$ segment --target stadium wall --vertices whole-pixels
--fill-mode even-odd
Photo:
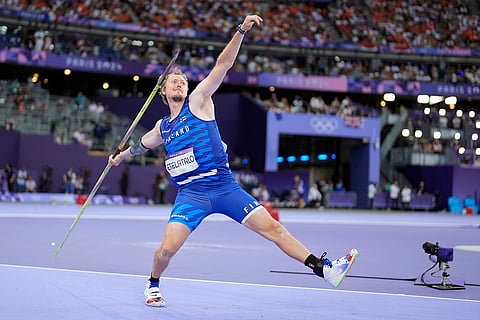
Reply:
[[[54,193],[62,192],[62,175],[69,167],[78,168],[87,167],[91,169],[87,189],[89,191],[103,170],[107,162],[106,156],[90,155],[86,147],[78,145],[57,145],[51,135],[22,135],[20,132],[0,129],[0,141],[2,141],[2,152],[0,152],[0,167],[4,168],[7,162],[17,169],[24,165],[38,182],[44,166],[52,166],[52,186],[50,191]],[[425,182],[428,192],[438,194],[438,210],[447,209],[448,197],[453,195],[463,199],[468,196],[473,196],[478,199],[480,188],[480,168],[456,166],[437,166],[433,167],[419,166],[410,166],[405,169],[405,174],[415,189],[421,179]],[[154,166],[142,166],[130,165],[130,172],[129,195],[153,198],[154,177],[164,167]],[[264,183],[270,188],[280,189],[291,188],[293,175],[300,173],[306,184],[309,184],[307,172],[289,171],[284,172],[256,174],[257,179]],[[99,193],[120,194],[120,180],[124,165],[111,169],[104,181],[103,186]],[[356,181],[363,181],[365,177],[359,177],[353,176],[351,185],[357,190],[360,207],[366,191],[363,185],[355,186]],[[352,155],[359,159],[367,159],[360,153],[366,153],[365,149],[359,148],[353,151]],[[167,200],[172,201],[175,195],[175,191],[172,186],[167,193]],[[365,171],[360,170],[355,174],[366,175]]]
[[[227,151],[231,160],[236,155],[242,156],[247,155],[255,155],[255,157],[251,157],[249,166],[252,171],[259,172],[264,172],[266,131],[265,129],[266,117],[266,111],[257,104],[248,96],[240,94],[215,94],[213,98],[216,106],[216,116],[222,138],[227,143],[228,147]],[[145,101],[145,98],[122,97],[118,98],[108,97],[104,97],[96,99],[108,106],[109,110],[115,114],[134,119]],[[155,125],[156,121],[168,114],[168,108],[159,97],[153,100],[151,104],[138,124],[149,131]]]

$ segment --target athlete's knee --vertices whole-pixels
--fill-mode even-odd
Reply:
[[[168,259],[168,260],[172,258],[176,253],[179,250],[171,246],[164,244],[163,244],[157,249],[156,254],[157,259],[163,260]]]
[[[286,228],[280,223],[276,220],[272,219],[272,220],[268,222],[268,226],[265,229],[265,236],[270,239],[274,241],[284,238],[288,235],[288,232]]]
[[[289,233],[287,229],[282,224],[275,220],[274,221],[274,225],[275,231],[274,231],[277,236],[277,237],[284,238],[289,235]]]

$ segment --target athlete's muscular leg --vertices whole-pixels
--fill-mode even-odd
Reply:
[[[250,229],[258,233],[267,239],[273,241],[283,252],[304,264],[305,260],[311,253],[301,242],[291,235],[285,227],[276,220],[272,218],[265,208],[261,208],[251,215],[244,224]]]
[[[167,267],[169,263],[171,258],[175,255],[182,246],[188,237],[190,233],[190,229],[185,225],[181,223],[176,222],[172,222],[167,224],[163,241],[157,250],[155,251],[152,269],[152,276],[155,278],[160,278],[164,271]]]

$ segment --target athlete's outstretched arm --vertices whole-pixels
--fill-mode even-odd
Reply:
[[[259,15],[248,15],[244,20],[240,27],[243,32],[236,31],[233,36],[218,57],[215,65],[207,77],[199,83],[191,95],[199,94],[205,97],[210,97],[218,88],[222,82],[227,72],[233,65],[236,59],[244,37],[244,33],[249,31],[255,24],[260,25],[263,20]]]

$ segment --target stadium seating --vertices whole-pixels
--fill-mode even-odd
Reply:
[[[412,195],[412,196],[410,204],[410,209],[415,210],[423,210],[428,211],[433,209],[434,207],[434,196],[431,194],[425,194],[421,195]]]
[[[352,192],[334,191],[329,194],[328,206],[334,208],[355,208],[357,205],[357,196],[356,192]]]
[[[377,192],[374,197],[373,208],[378,209],[385,209],[390,207],[390,205],[389,194],[386,192]]]
[[[464,207],[466,210],[466,212],[467,214],[471,212],[471,214],[478,214],[478,207],[476,199],[473,197],[466,197],[464,200]]]
[[[448,204],[449,210],[451,213],[462,214],[463,208],[461,201],[459,197],[452,196],[448,198]]]

